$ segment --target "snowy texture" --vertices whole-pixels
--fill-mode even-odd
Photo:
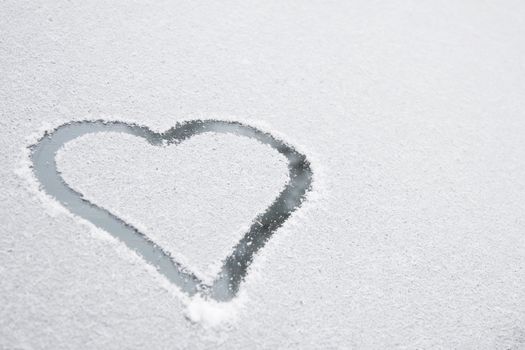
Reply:
[[[518,1],[399,1],[381,3],[366,1],[302,2],[126,2],[9,1],[0,3],[0,150],[0,218],[0,348],[189,348],[193,349],[292,348],[410,348],[519,349],[525,347],[525,99],[525,39],[525,3]],[[149,267],[116,242],[70,215],[53,215],[31,181],[26,149],[30,135],[68,121],[108,117],[166,130],[180,120],[225,117],[262,124],[303,151],[313,163],[316,186],[310,198],[259,252],[243,285],[244,301],[235,308],[237,315],[218,328],[202,326],[220,318],[211,305],[206,317],[199,316],[204,308],[183,299]]]
[[[197,295],[191,299],[185,312],[186,316],[190,321],[199,323],[206,328],[215,330],[227,327],[237,319],[239,310],[242,305],[242,297],[241,301],[237,300],[226,303],[218,302],[208,299],[204,299]]]
[[[264,212],[280,193],[288,180],[287,159],[270,147],[245,137],[211,133],[195,136],[179,144],[160,147],[150,145],[145,139],[125,134],[113,133],[98,133],[83,136],[68,143],[57,153],[57,166],[67,184],[80,193],[91,202],[106,209],[136,227],[168,252],[179,262],[206,282],[210,284],[220,271],[222,260],[231,253],[233,247],[247,231],[258,214]]]

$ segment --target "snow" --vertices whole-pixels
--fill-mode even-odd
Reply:
[[[405,0],[382,4],[365,1],[200,3],[196,2],[79,2],[45,1],[38,4],[9,1],[1,3],[0,40],[0,219],[0,348],[301,348],[433,348],[520,349],[525,345],[525,242],[523,213],[525,208],[524,27],[525,5],[518,1],[456,2],[416,2]],[[237,299],[223,304],[188,298],[125,246],[64,210],[40,191],[31,171],[27,148],[46,131],[72,120],[122,120],[162,131],[185,119],[230,119],[261,126],[301,150],[311,162],[316,184],[302,207],[282,226],[255,258]],[[208,277],[240,231],[282,186],[281,162],[272,151],[241,137],[202,135],[159,151],[128,135],[99,134],[74,140],[60,153],[60,164],[68,181],[137,224]],[[204,225],[191,240],[176,229],[178,220],[188,226]],[[198,178],[187,175],[193,170],[213,175],[215,169],[233,178],[229,187],[222,176]],[[191,216],[163,218],[164,214],[182,206]],[[174,188],[182,193],[180,201],[169,201],[161,194]],[[214,201],[196,204],[199,196],[216,196]],[[127,162],[124,146],[133,149],[133,162]],[[166,169],[156,174],[150,162]],[[247,171],[244,177],[227,168]],[[212,144],[220,156],[209,155]],[[170,171],[181,176],[161,177]]]
[[[226,303],[203,299],[203,298],[198,295],[191,299],[185,312],[186,316],[190,321],[198,323],[204,327],[212,330],[223,329],[237,320],[239,311],[242,307],[242,297],[238,300]]]

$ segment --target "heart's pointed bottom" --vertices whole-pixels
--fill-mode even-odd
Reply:
[[[31,155],[35,175],[42,185],[43,190],[55,198],[72,213],[85,219],[119,239],[153,266],[172,283],[191,296],[198,293],[218,301],[228,301],[235,297],[255,255],[275,232],[301,204],[312,184],[312,171],[306,157],[284,142],[255,128],[238,122],[214,120],[195,120],[179,124],[163,133],[156,133],[146,127],[128,123],[97,120],[91,121],[72,122],[61,126],[43,137],[39,142],[31,147]],[[86,134],[98,132],[121,132],[144,138],[152,145],[177,144],[196,135],[207,132],[228,133],[247,137],[268,145],[286,157],[288,161],[289,181],[284,189],[264,213],[259,214],[248,231],[233,249],[232,254],[225,259],[219,275],[211,286],[205,284],[197,277],[172,258],[169,254],[134,227],[108,211],[83,198],[83,195],[67,185],[58,171],[55,157],[58,150],[69,141]]]

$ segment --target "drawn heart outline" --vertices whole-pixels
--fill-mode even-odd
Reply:
[[[119,239],[138,254],[147,262],[151,264],[172,283],[191,296],[200,293],[206,297],[210,297],[218,301],[228,301],[235,297],[255,255],[278,229],[302,203],[312,184],[312,172],[309,162],[305,156],[283,141],[266,132],[236,121],[207,120],[195,120],[178,123],[172,128],[162,133],[155,132],[144,126],[117,121],[93,120],[95,121],[77,121],[64,124],[47,133],[35,144],[30,146],[34,172],[41,185],[41,189],[55,198],[72,213],[85,219]],[[250,228],[235,246],[231,254],[224,260],[220,273],[211,285],[207,285],[139,230],[110,212],[86,199],[66,183],[57,169],[55,157],[58,150],[66,143],[83,135],[98,132],[121,132],[144,138],[151,144],[157,146],[177,144],[196,135],[208,132],[233,134],[247,137],[269,145],[288,159],[289,180],[284,189],[269,207],[254,219]]]

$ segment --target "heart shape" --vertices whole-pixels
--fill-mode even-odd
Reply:
[[[215,120],[196,120],[180,123],[163,133],[157,133],[146,127],[122,122],[97,120],[74,122],[61,125],[50,133],[46,133],[36,144],[30,147],[34,173],[41,184],[44,191],[55,198],[71,212],[87,220],[106,231],[123,242],[149,263],[156,267],[159,272],[189,295],[201,294],[219,301],[229,301],[236,295],[242,282],[255,255],[276,231],[301,204],[307,192],[311,188],[312,176],[310,165],[305,156],[286,143],[265,132],[239,122]],[[284,189],[269,207],[255,218],[250,228],[235,246],[232,253],[224,260],[220,273],[211,285],[205,284],[193,273],[176,261],[164,250],[137,229],[105,209],[85,199],[82,194],[69,187],[57,169],[55,157],[58,150],[66,143],[83,135],[98,132],[121,132],[144,138],[151,144],[156,146],[177,144],[196,135],[208,132],[229,133],[254,139],[273,148],[288,159],[289,180]]]

